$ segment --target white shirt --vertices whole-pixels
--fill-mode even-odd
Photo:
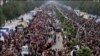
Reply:
[[[25,54],[29,54],[28,45],[24,45],[26,46],[22,46],[22,52],[20,53]]]
[[[77,48],[78,51],[80,49],[78,45],[74,46]]]
[[[72,56],[73,56],[73,49],[70,54]]]
[[[3,41],[4,41],[4,38],[1,34],[0,40]]]

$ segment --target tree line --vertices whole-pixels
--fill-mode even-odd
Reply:
[[[61,1],[62,3],[70,6],[74,9],[78,9],[84,12],[85,12],[96,15],[100,15],[100,2],[99,2],[96,0],[83,0],[85,1],[81,0],[82,1],[78,0],[72,0],[68,1]]]
[[[4,5],[0,6],[0,27],[4,25],[3,24],[6,22],[4,21],[11,20],[20,16],[20,15],[25,13],[29,11],[34,9],[34,8],[39,6],[44,3],[44,1],[40,1],[28,0],[8,0],[8,2],[3,4]]]
[[[4,25],[5,20],[10,20],[15,18],[22,14],[23,14],[29,11],[34,9],[34,8],[39,6],[45,2],[47,1],[45,0],[40,0],[42,1],[38,0],[8,0],[9,1],[2,6],[0,6],[0,25],[1,27],[3,23]],[[71,6],[73,9],[78,9],[82,11],[87,12],[91,14],[98,15],[100,15],[100,3],[93,0],[83,0],[85,1],[79,0],[56,0],[59,1],[64,4],[67,5]],[[5,0],[3,0],[5,1],[7,0]]]

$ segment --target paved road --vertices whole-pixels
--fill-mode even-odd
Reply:
[[[60,33],[56,33],[56,44],[52,46],[52,49],[59,49],[59,50],[63,49],[63,45],[62,41],[63,43],[63,38],[61,34],[61,31]]]
[[[85,30],[84,31],[86,35],[86,32],[85,27],[84,27],[76,21],[71,18],[70,18],[66,15],[65,14],[65,13],[68,14],[62,10],[64,9],[63,8],[73,11],[74,14],[74,11],[73,10],[68,8],[66,5],[61,4],[57,4],[55,5],[57,9],[66,19],[70,20],[75,23],[78,27],[78,28],[77,32],[76,37],[78,40],[79,42],[79,37],[78,39],[79,35],[79,30],[81,29]]]
[[[50,48],[55,49],[59,49],[59,50],[63,49],[63,45],[62,41],[63,43],[63,38],[61,34],[61,31],[60,33],[56,33],[56,41],[55,45],[54,45]],[[55,14],[55,9],[54,11],[55,3],[56,2],[52,3],[54,2],[49,2],[47,3],[43,4],[45,5],[40,6],[41,8],[48,11],[49,9],[50,13],[51,11],[54,16]],[[57,22],[56,25],[58,25],[58,27],[62,26],[59,24],[59,26]],[[58,20],[57,18],[55,21]]]

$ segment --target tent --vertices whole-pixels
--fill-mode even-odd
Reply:
[[[0,33],[4,33],[8,35],[9,33],[9,28],[0,28]]]
[[[100,21],[100,19],[98,19],[97,18],[96,23],[99,23]]]
[[[23,20],[28,23],[31,23],[28,21],[33,19],[34,18],[30,15],[28,14],[24,14],[26,15],[23,15]]]
[[[74,10],[77,16],[80,16],[80,10]]]
[[[1,32],[0,34],[0,41],[4,41],[4,36],[2,36]]]
[[[20,32],[24,30],[24,26],[22,25],[18,25],[17,27],[16,25],[16,30]]]
[[[37,12],[38,11],[33,11],[35,10],[29,12],[29,14],[33,16],[36,16]]]
[[[17,19],[21,20],[23,17],[23,21],[28,22],[26,23],[30,23],[30,19],[31,21],[33,19],[32,15],[29,14],[31,13],[27,13],[27,14],[22,15]]]
[[[0,32],[0,37],[3,39],[7,39],[8,37],[8,35],[9,33],[1,31]]]
[[[20,22],[16,25],[21,25],[25,28],[26,27],[28,27],[28,23],[23,21],[24,22]]]
[[[2,27],[2,28],[6,28],[15,30],[15,26],[16,27],[18,22],[20,21],[18,20],[13,20],[12,23],[9,23]]]
[[[82,17],[85,19],[89,19],[90,16],[87,14],[86,14]]]

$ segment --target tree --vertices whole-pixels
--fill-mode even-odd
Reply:
[[[100,7],[100,3],[99,2],[95,2],[92,0],[86,0],[82,1],[80,0],[74,1],[76,0],[72,0],[68,1],[62,1],[63,4],[70,6],[75,9],[76,9],[76,8],[80,10],[91,14],[100,15],[100,9],[99,11]]]
[[[6,17],[4,15],[0,6],[0,26],[1,28],[2,24],[6,23],[5,22]]]
[[[81,49],[80,48],[78,55],[79,56],[92,56],[92,54],[90,48],[86,47]]]
[[[45,0],[41,1],[37,0],[38,1],[30,0],[8,0],[8,2],[3,5],[2,8],[0,6],[0,22],[1,20],[0,25],[1,27],[1,24],[4,24],[4,21],[7,20],[11,20],[15,18],[20,16],[20,15],[28,12],[29,11],[34,9],[34,8],[39,6],[45,2]]]

